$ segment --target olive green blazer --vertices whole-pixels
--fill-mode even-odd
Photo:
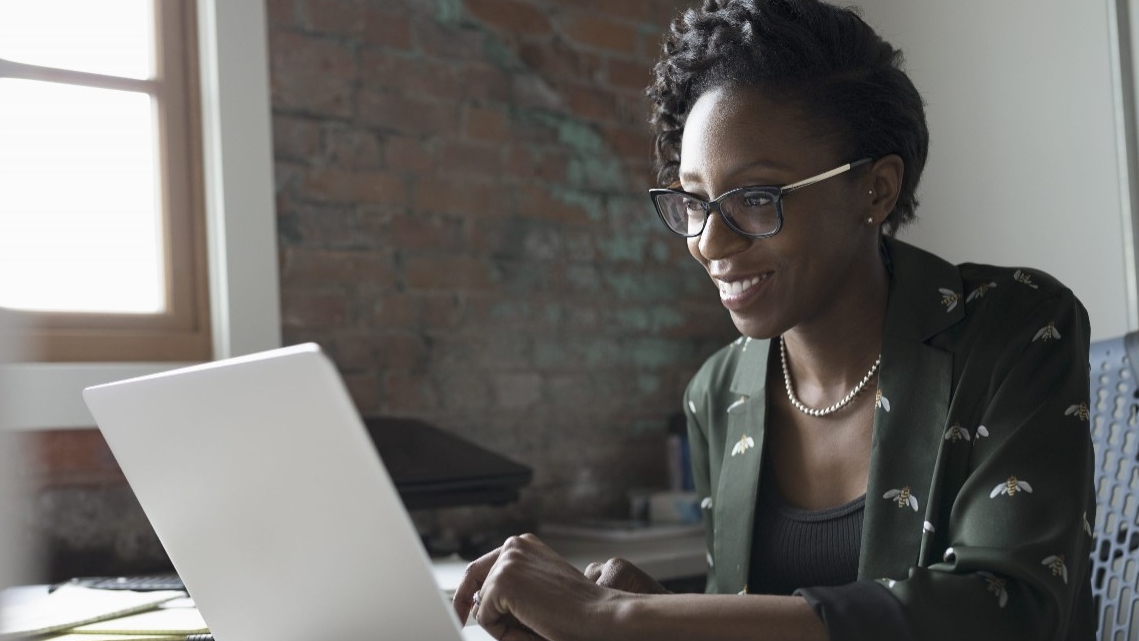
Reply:
[[[892,278],[881,353],[870,468],[858,572],[859,580],[878,580],[898,598],[920,639],[1061,639],[1081,636],[1091,624],[1088,562],[1095,511],[1089,418],[1088,321],[1086,311],[1070,290],[1042,272],[968,264],[956,266],[900,241],[885,239]],[[760,467],[763,459],[769,341],[740,338],[710,358],[691,381],[684,400],[696,483],[708,527],[709,592],[746,593]],[[773,393],[784,393],[781,380]]]

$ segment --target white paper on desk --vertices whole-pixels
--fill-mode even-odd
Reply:
[[[198,610],[190,608],[163,608],[76,627],[71,632],[82,634],[117,634],[136,635],[141,634],[176,635],[204,634],[210,632]]]
[[[129,635],[111,634],[78,634],[68,633],[63,635],[43,638],[42,641],[184,641],[186,635],[171,635],[133,634]]]
[[[182,597],[184,593],[177,591],[162,591],[140,592],[121,590],[102,590],[70,585],[64,585],[44,598],[0,608],[0,640],[67,630],[77,626],[153,609],[163,602]]]

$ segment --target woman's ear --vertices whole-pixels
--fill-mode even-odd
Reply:
[[[893,210],[899,197],[904,173],[904,163],[901,157],[895,154],[889,154],[878,159],[872,163],[866,174],[864,183],[867,187],[868,193],[868,205],[866,217],[872,218],[877,225],[881,225]]]

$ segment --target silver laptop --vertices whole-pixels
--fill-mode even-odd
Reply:
[[[433,577],[428,556],[332,362],[313,344],[305,344],[85,389],[84,399],[175,567],[217,641],[310,641],[314,639],[386,639],[438,641],[490,638],[477,625],[463,629]]]

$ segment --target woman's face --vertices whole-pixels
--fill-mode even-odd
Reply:
[[[702,234],[687,241],[691,253],[707,270],[741,334],[757,338],[771,338],[793,328],[833,320],[840,301],[850,302],[868,283],[877,257],[878,227],[866,224],[872,181],[864,178],[864,166],[783,196],[784,225],[777,235],[762,239],[745,238],[729,229],[716,212],[711,215]],[[683,190],[710,200],[734,188],[757,185],[784,186],[859,159],[840,157],[836,149],[811,130],[796,108],[771,102],[754,88],[718,88],[704,93],[691,109],[683,133],[679,174]]]

